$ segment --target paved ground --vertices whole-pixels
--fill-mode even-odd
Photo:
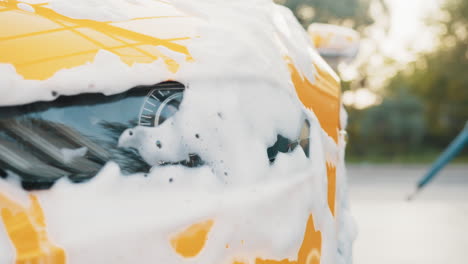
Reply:
[[[418,178],[426,172],[427,167],[421,166],[394,165],[390,166],[364,165],[360,166],[352,165],[347,167],[350,179],[350,196],[352,204],[352,210],[360,231],[354,247],[354,264],[434,264],[446,263],[455,264],[468,264],[468,165],[453,165],[444,169],[441,175],[411,202],[406,201],[406,197],[411,193]]]

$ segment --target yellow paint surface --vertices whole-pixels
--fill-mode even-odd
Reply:
[[[192,225],[186,229],[174,236],[171,240],[171,245],[176,252],[180,255],[185,258],[189,258],[197,256],[203,249],[208,238],[208,235],[214,223],[213,219],[203,222]]]
[[[301,247],[298,253],[297,260],[290,260],[286,259],[280,260],[276,260],[257,258],[254,264],[319,264],[320,262],[322,241],[321,232],[315,230],[315,228],[312,215],[310,215],[307,224],[303,242]]]
[[[149,63],[162,58],[170,72],[176,72],[180,66],[176,61],[165,55],[157,48],[161,46],[184,55],[188,61],[192,60],[187,48],[173,40],[166,40],[117,27],[110,22],[102,22],[74,19],[61,15],[41,5],[33,5],[36,12],[30,13],[17,8],[18,0],[0,1],[0,63],[9,63],[14,65],[18,73],[26,79],[46,80],[60,70],[80,66],[92,61],[99,50],[103,49],[118,55],[128,66],[137,63]],[[50,242],[45,231],[46,226],[42,210],[35,196],[30,196],[32,205],[27,210],[0,194],[0,202],[1,216],[9,236],[17,252],[17,264],[30,263],[50,263],[65,264],[65,252]],[[305,106],[313,110],[325,131],[336,141],[338,137],[339,123],[339,83],[332,75],[318,68],[314,84],[303,76],[293,64],[289,63],[291,77],[299,97]],[[204,247],[210,231],[214,223],[212,219],[208,221],[192,225],[172,238],[171,245],[178,254],[186,258],[196,257]],[[312,215],[308,220],[303,243],[299,251],[297,261],[256,258],[255,264],[308,264],[319,263],[322,242],[321,233],[315,230]],[[328,197],[330,209],[335,214],[336,169],[327,164],[328,186]],[[239,264],[243,262],[233,262]]]
[[[311,37],[315,47],[318,48],[328,47],[326,46],[329,45],[329,44],[333,36],[333,33],[329,33],[325,36],[318,34],[313,34]]]
[[[322,242],[322,237],[321,232],[316,230],[315,227],[312,214],[311,216],[310,214],[307,224],[303,242],[298,254],[298,259],[297,264],[316,264],[320,263],[321,250]]]
[[[213,219],[207,221],[195,224],[180,232],[171,239],[171,245],[176,252],[181,256],[185,258],[189,258],[197,256],[201,251],[203,249],[208,238],[208,235],[214,223]],[[298,252],[297,260],[274,260],[260,257],[255,260],[255,264],[316,264],[320,263],[321,249],[322,239],[321,232],[315,230],[312,214],[308,219],[302,245]],[[245,264],[245,261],[235,260],[232,264]]]
[[[0,63],[6,63],[14,65],[18,74],[22,75],[25,79],[42,80],[48,79],[61,69],[67,69],[83,65],[93,61],[99,50],[106,50],[120,57],[123,62],[130,66],[136,63],[150,63],[162,58],[169,72],[176,73],[180,66],[176,61],[161,52],[157,47],[163,47],[180,54],[184,55],[187,61],[193,61],[187,48],[175,41],[188,38],[166,40],[122,28],[112,24],[112,22],[103,22],[81,19],[74,19],[60,14],[40,4],[32,5],[36,12],[28,12],[18,8],[19,1],[13,0],[0,1]],[[146,18],[148,26],[155,26],[155,22],[162,17]]]
[[[327,168],[328,188],[328,201],[329,207],[333,215],[334,216],[335,216],[336,196],[336,167],[332,164],[327,162],[326,166]]]
[[[286,59],[288,63],[291,75],[291,79],[296,89],[298,96],[304,105],[315,113],[322,127],[327,133],[331,137],[337,142],[338,140],[338,133],[340,126],[339,118],[340,114],[340,86],[339,81],[334,78],[333,75],[322,69],[316,66],[317,72],[315,76],[316,79],[314,83],[313,83],[300,73],[298,69],[291,62],[287,57]]]
[[[1,217],[9,237],[16,250],[16,264],[64,264],[66,259],[64,250],[54,245],[49,239],[46,232],[46,224],[43,212],[37,199],[34,195],[30,195],[31,205],[29,208],[24,208],[0,193],[0,207]]]
[[[306,107],[314,111],[323,129],[337,142],[338,140],[338,132],[340,128],[339,116],[340,114],[340,94],[341,92],[339,80],[332,74],[318,65],[314,65],[317,71],[315,75],[315,82],[313,83],[301,74],[289,58],[286,58],[291,75],[291,79],[295,87],[299,98]],[[255,264],[320,264],[322,239],[320,231],[316,231],[314,224],[312,214],[308,220],[303,242],[298,254],[297,260],[291,260],[285,259],[281,260],[277,260],[258,258],[255,260]],[[333,215],[335,215],[336,185],[336,168],[334,165],[327,163],[328,193],[328,201],[329,207]],[[318,39],[317,41],[327,41]]]
[[[276,260],[265,260],[258,258],[257,258],[255,262],[255,264],[295,264],[298,262],[296,261],[290,261],[286,259],[278,261]]]

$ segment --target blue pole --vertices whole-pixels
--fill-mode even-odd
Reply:
[[[447,148],[439,157],[430,169],[418,183],[416,191],[408,197],[408,200],[412,200],[417,193],[429,183],[433,180],[440,170],[442,169],[454,158],[463,150],[464,146],[468,144],[468,121],[464,128],[456,138],[451,143]]]

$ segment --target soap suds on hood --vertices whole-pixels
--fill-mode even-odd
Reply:
[[[344,158],[344,139],[340,138],[337,143],[325,133],[313,112],[303,106],[296,94],[285,57],[289,57],[309,81],[313,82],[315,70],[311,44],[290,12],[268,0],[228,1],[174,0],[169,7],[186,16],[195,16],[197,36],[186,43],[193,61],[181,57],[179,70],[171,74],[162,60],[146,63],[126,64],[115,54],[105,50],[99,51],[91,63],[68,69],[62,69],[49,79],[42,81],[24,80],[10,64],[0,64],[0,88],[3,94],[0,105],[15,105],[44,100],[49,101],[61,95],[98,92],[108,95],[120,93],[138,85],[154,84],[171,79],[187,86],[179,111],[161,125],[153,128],[139,127],[130,128],[120,135],[119,146],[134,148],[152,168],[150,172],[124,176],[116,163],[110,162],[89,182],[75,185],[65,178],[58,181],[50,190],[32,192],[38,197],[47,221],[47,232],[54,242],[65,250],[69,263],[135,263],[139,262],[170,263],[230,263],[239,258],[253,264],[256,258],[296,261],[310,214],[322,238],[320,251],[322,264],[350,263],[351,252],[350,247],[354,234],[346,200]],[[81,0],[67,5],[64,0],[53,0],[48,7],[62,14],[75,18],[101,21],[130,19],[142,8],[168,5],[159,1],[143,0],[98,2]],[[171,247],[170,238],[191,224],[212,220],[213,224],[204,247],[193,259],[183,259]],[[301,148],[278,155],[272,164],[268,158],[267,148],[274,144],[278,135],[297,140],[306,119],[310,124],[310,159]],[[336,166],[338,193],[337,219],[332,215],[327,202],[327,161]],[[160,166],[161,161],[179,161],[194,153],[206,163],[196,168],[173,165]],[[2,180],[0,184],[0,191],[16,201],[27,195],[19,186]],[[3,240],[5,232],[0,224],[0,252],[11,252],[0,256],[1,263],[10,260],[12,247]],[[66,155],[73,158],[84,153],[75,151]]]

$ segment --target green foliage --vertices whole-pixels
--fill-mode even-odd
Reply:
[[[468,120],[468,1],[460,0],[450,0],[444,10],[450,15],[446,21],[437,21],[440,27],[446,29],[440,37],[440,46],[436,51],[422,55],[412,64],[409,72],[401,72],[392,79],[388,87],[389,92],[394,93],[399,89],[401,83],[407,86],[406,91],[420,98],[424,103],[425,117],[428,125],[426,143],[439,147],[446,146],[460,131]]]
[[[372,0],[294,0],[276,0],[277,3],[283,4],[291,9],[295,14],[298,19],[305,27],[314,22],[340,24],[345,24],[352,27],[359,28],[357,29],[373,24],[374,22],[369,13],[369,7]]]
[[[362,110],[350,109],[349,132],[351,140],[349,147],[349,151],[354,155],[361,156],[366,156],[370,154],[382,156],[395,156],[401,153],[410,153],[415,151],[420,145],[423,140],[426,125],[424,121],[423,110],[423,106],[418,98],[403,93],[395,96],[385,98],[380,105]]]
[[[440,44],[436,50],[429,53],[421,54],[417,60],[390,79],[384,90],[384,99],[382,104],[362,111],[356,110],[350,111],[350,155],[404,155],[408,153],[440,152],[450,143],[463,128],[468,120],[468,0],[448,0],[444,10],[448,14],[443,20],[433,21],[432,25],[441,29]],[[468,154],[466,149],[464,155]]]

